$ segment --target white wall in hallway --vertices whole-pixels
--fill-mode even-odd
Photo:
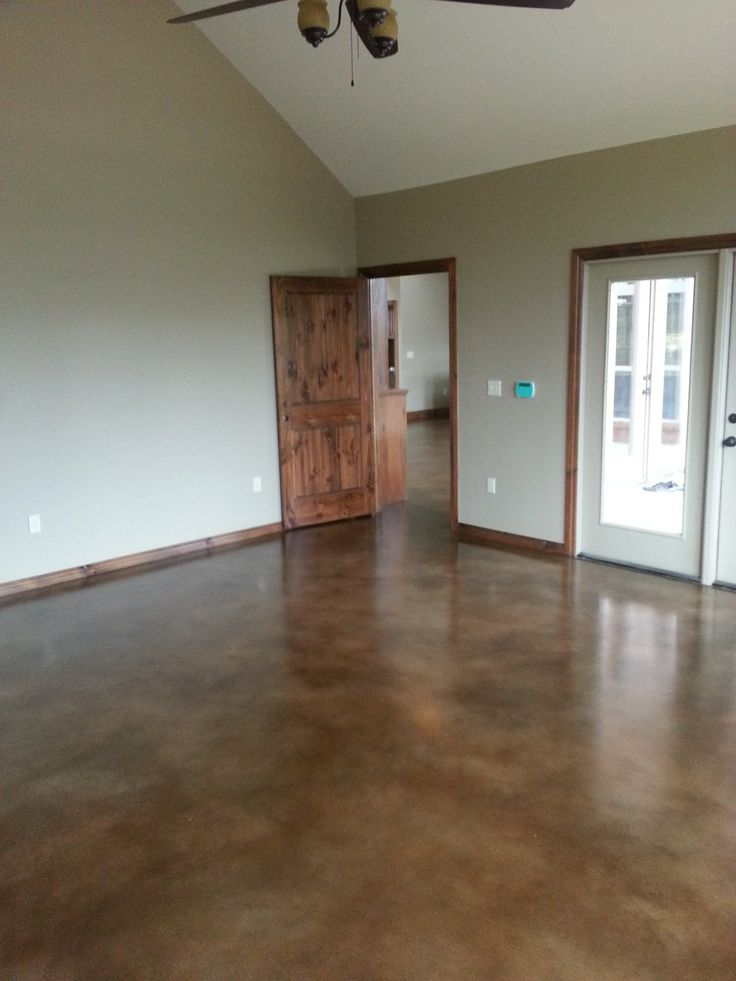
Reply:
[[[401,277],[398,305],[399,323],[400,387],[407,389],[407,411],[411,412],[449,406],[449,332],[448,309],[448,275],[443,272]],[[407,358],[407,351],[413,352],[413,358]]]

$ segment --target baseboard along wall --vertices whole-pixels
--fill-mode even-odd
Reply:
[[[86,585],[101,578],[122,572],[171,563],[228,548],[234,548],[248,543],[283,534],[282,521],[271,524],[141,552],[4,583],[0,583],[0,602],[59,588]]]
[[[457,536],[460,541],[488,546],[530,551],[552,555],[569,557],[568,551],[564,543],[552,542],[540,539],[483,528],[477,526],[460,523],[458,527]]]
[[[449,407],[439,407],[430,409],[411,411],[407,411],[407,422],[409,423],[426,420],[437,419],[449,419],[450,412]]]
[[[107,576],[167,564],[281,535],[284,531],[282,521],[271,524],[141,552],[0,584],[0,602],[16,600],[57,589],[88,585]],[[458,527],[457,536],[460,541],[493,547],[517,549],[565,557],[568,553],[564,544],[479,527],[461,523]]]

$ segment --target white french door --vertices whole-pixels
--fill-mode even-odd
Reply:
[[[584,311],[580,442],[581,456],[579,551],[585,555],[692,577],[700,576],[709,400],[719,258],[713,254],[594,262],[586,266],[586,302]]]
[[[736,587],[736,530],[735,526],[736,508],[736,292],[732,314],[724,431],[722,435],[723,453],[716,580],[720,583]]]

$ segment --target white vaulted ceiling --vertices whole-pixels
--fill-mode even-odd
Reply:
[[[344,16],[341,31],[315,51],[297,34],[295,0],[186,25],[171,26],[170,30],[202,30],[239,71],[253,84],[351,193],[358,196],[418,186],[569,154],[736,123],[736,0],[577,0],[569,10],[553,11],[491,7],[435,0],[395,0],[400,30],[398,55],[382,61],[372,60],[362,47],[355,65],[355,88],[350,85],[349,20]],[[178,0],[184,13],[216,4],[210,0]],[[338,0],[329,0],[330,15],[335,24]]]

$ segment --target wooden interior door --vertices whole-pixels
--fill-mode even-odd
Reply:
[[[373,421],[373,377],[368,292],[368,281],[361,278],[271,277],[271,288],[283,523],[288,529],[372,514],[375,510],[375,459]]]

